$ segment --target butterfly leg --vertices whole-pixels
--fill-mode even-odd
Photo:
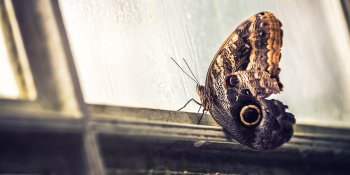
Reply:
[[[186,107],[189,103],[189,102],[193,101],[199,105],[202,106],[202,104],[197,101],[196,100],[192,98],[193,99],[191,99],[182,107],[178,110],[176,111],[179,111]]]
[[[206,114],[208,112],[208,110],[207,112],[204,108],[202,114],[203,115],[201,115],[197,124],[199,125],[205,113]]]

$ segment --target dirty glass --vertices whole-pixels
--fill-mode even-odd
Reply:
[[[272,97],[279,99],[289,106],[290,111],[294,113],[298,121],[349,121],[350,103],[350,51],[349,34],[339,0],[291,0],[281,1],[273,0],[263,1],[247,0],[233,1],[229,0],[223,1],[208,0],[198,1],[182,1],[166,0],[136,1],[94,0],[90,1],[78,0],[61,0],[60,5],[71,48],[77,68],[84,96],[86,103],[176,110],[191,98],[198,99],[195,90],[195,83],[183,74],[169,58],[174,57],[180,64],[184,65],[181,59],[185,58],[203,85],[208,67],[215,53],[227,36],[244,20],[261,11],[271,11],[282,21],[284,33],[281,66],[282,70],[280,76],[285,88],[283,92]],[[197,111],[198,106],[193,103],[187,107],[184,111]]]
[[[5,41],[3,32],[1,30],[1,21],[0,24],[0,98],[6,98],[15,99],[19,98],[19,91],[18,87],[16,83],[15,75],[13,70],[11,64],[6,46],[6,41]]]

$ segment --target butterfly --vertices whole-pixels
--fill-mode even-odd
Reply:
[[[256,150],[262,150],[275,149],[291,139],[295,122],[294,115],[285,111],[288,107],[278,100],[271,99],[267,99],[271,94],[275,94],[281,92],[283,87],[279,77],[280,70],[279,63],[281,59],[281,52],[283,32],[281,28],[283,24],[270,12],[260,12],[240,24],[229,36],[224,42],[215,55],[209,67],[206,78],[205,86],[200,85],[191,71],[197,84],[196,89],[197,93],[200,98],[199,104],[203,107],[203,112],[208,111],[218,124],[222,126],[227,135],[231,137],[240,143]]]

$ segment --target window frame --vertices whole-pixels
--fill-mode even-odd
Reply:
[[[35,99],[30,99],[26,96],[19,100],[13,100],[1,99],[0,115],[1,131],[25,132],[64,133],[70,134],[78,133],[82,138],[82,145],[85,159],[83,164],[86,170],[81,170],[80,174],[104,174],[103,165],[99,156],[94,133],[89,130],[88,120],[89,115],[83,100],[76,72],[74,68],[74,63],[70,51],[59,9],[58,1],[22,1],[0,0],[3,13],[15,15],[15,19],[18,24],[19,31],[26,54],[37,94]],[[21,58],[11,56],[11,59],[17,61]],[[21,89],[34,90],[27,86]],[[13,43],[13,40],[7,40],[7,42]],[[18,50],[10,50],[12,53]],[[20,74],[16,75],[20,77],[24,75]],[[42,170],[48,167],[42,166]],[[14,26],[10,26],[11,31]]]
[[[258,155],[258,160],[270,160],[274,158],[278,161],[295,163],[301,160],[316,161],[315,165],[332,162],[339,163],[337,167],[341,173],[346,165],[341,161],[350,160],[350,127],[331,125],[327,126],[297,123],[295,127],[295,133],[290,141],[277,150],[260,153],[251,150],[233,140],[228,139],[221,128],[208,114],[202,121],[202,125],[197,125],[200,114],[194,113],[142,108],[86,104],[84,101],[75,66],[60,10],[58,0],[46,1],[42,0],[38,1],[34,0],[20,1],[0,0],[1,13],[10,14],[12,9],[16,17],[23,44],[28,64],[23,61],[23,54],[16,53],[21,44],[15,43],[16,49],[11,51],[15,56],[11,56],[17,66],[29,70],[36,88],[36,99],[32,99],[28,93],[34,90],[29,83],[20,85],[24,92],[19,100],[0,99],[0,131],[13,132],[32,132],[78,134],[82,139],[82,146],[85,172],[80,172],[84,174],[129,173],[141,172],[148,173],[153,171],[151,167],[162,161],[144,158],[147,153],[140,151],[138,156],[134,155],[136,160],[139,156],[140,160],[154,162],[145,166],[117,165],[110,165],[119,160],[134,160],[125,155],[112,157],[105,152],[104,148],[110,148],[113,153],[119,152],[112,147],[119,148],[119,139],[141,144],[146,143],[151,146],[147,148],[152,151],[152,146],[162,148],[161,152],[166,152],[166,148],[175,143],[179,143],[177,150],[181,153],[187,153],[186,150],[194,150],[193,156],[201,157],[203,153],[210,155],[223,156],[227,154],[234,156],[231,152],[238,154],[240,158],[244,158],[243,163],[235,170],[226,169],[222,172],[231,173],[254,172],[259,165],[256,161],[255,169],[250,167],[249,162],[255,159],[255,155]],[[218,158],[213,160],[205,160],[197,169],[195,164],[191,163],[195,168],[187,167],[189,172],[217,172],[221,170],[212,166],[215,161],[226,162]],[[172,172],[184,173],[184,169],[179,165],[173,167]],[[313,159],[315,155],[327,159],[320,163]],[[16,76],[22,77],[27,76],[28,71],[19,71]],[[287,165],[275,162],[267,167],[279,166],[283,168]],[[159,173],[169,172],[164,168],[160,168]],[[340,159],[336,157],[340,153],[346,155]],[[175,155],[164,158],[165,163]],[[300,167],[306,168],[309,166],[301,163]],[[9,38],[8,42],[13,43],[14,39]],[[7,28],[13,30],[13,25]],[[233,162],[237,159],[228,159]],[[315,169],[318,166],[310,166]]]

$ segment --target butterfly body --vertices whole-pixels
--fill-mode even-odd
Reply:
[[[202,105],[224,129],[231,136],[240,143],[257,150],[261,150],[272,149],[278,147],[289,140],[294,132],[292,127],[295,122],[294,115],[285,111],[287,107],[277,100],[271,100],[265,99],[272,94],[278,93],[282,90],[283,86],[279,78],[280,69],[278,65],[281,57],[282,38],[283,34],[281,27],[281,23],[271,12],[262,12],[253,16],[239,25],[235,31],[227,38],[216,54],[210,66],[207,74],[205,86],[197,85],[197,93],[201,100]]]

